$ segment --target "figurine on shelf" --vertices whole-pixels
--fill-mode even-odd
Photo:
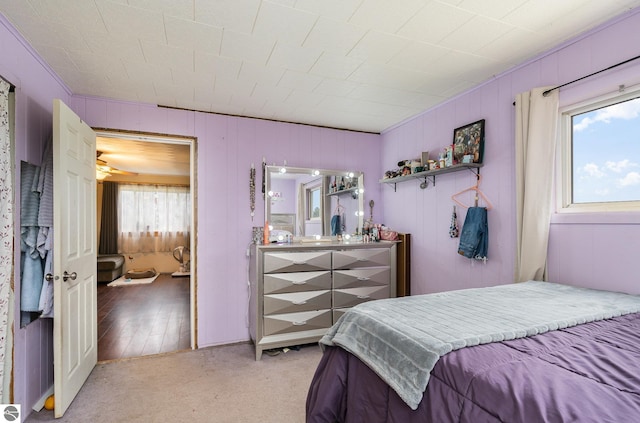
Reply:
[[[398,172],[400,176],[410,175],[411,173],[411,160],[402,160],[398,162]]]
[[[394,178],[400,176],[397,170],[389,170],[387,172],[386,170],[384,177],[385,179],[389,179]]]

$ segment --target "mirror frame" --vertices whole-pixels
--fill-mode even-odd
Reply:
[[[272,183],[272,175],[283,173],[280,169],[286,169],[286,173],[299,175],[318,176],[322,178],[321,187],[322,192],[321,201],[323,213],[323,238],[331,237],[330,223],[331,215],[330,199],[332,196],[349,195],[358,202],[357,210],[358,214],[357,218],[358,232],[362,229],[364,222],[364,173],[360,171],[337,170],[304,168],[300,167],[269,165],[263,165],[263,194],[265,205],[265,221],[271,222],[271,201],[269,201],[269,194]],[[336,193],[329,193],[330,178],[340,176],[349,177],[350,174],[354,178],[358,178],[358,186],[350,189],[346,189]],[[293,234],[296,238],[300,238],[300,235]],[[313,235],[306,234],[302,237],[308,237]]]

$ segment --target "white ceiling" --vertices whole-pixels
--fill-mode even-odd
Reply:
[[[189,144],[165,141],[160,139],[122,134],[118,135],[100,134],[96,138],[97,150],[100,154],[99,159],[103,161],[109,166],[118,170],[136,173],[142,175],[190,176],[190,148]]]
[[[638,0],[115,0],[0,0],[0,10],[75,94],[149,103],[165,106],[379,133],[612,18],[640,4]]]

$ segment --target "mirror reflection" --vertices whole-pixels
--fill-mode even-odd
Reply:
[[[364,178],[362,172],[303,168],[284,166],[265,166],[265,215],[270,227],[270,241],[287,241],[287,236],[304,237],[326,237],[358,233],[362,227],[364,211],[363,201],[364,195]]]

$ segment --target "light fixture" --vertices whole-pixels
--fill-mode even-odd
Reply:
[[[320,172],[319,170],[313,170],[312,172],[312,176],[319,176]]]
[[[102,169],[96,168],[96,179],[99,180],[103,180],[106,178],[111,176],[112,175],[108,172],[103,171]]]

